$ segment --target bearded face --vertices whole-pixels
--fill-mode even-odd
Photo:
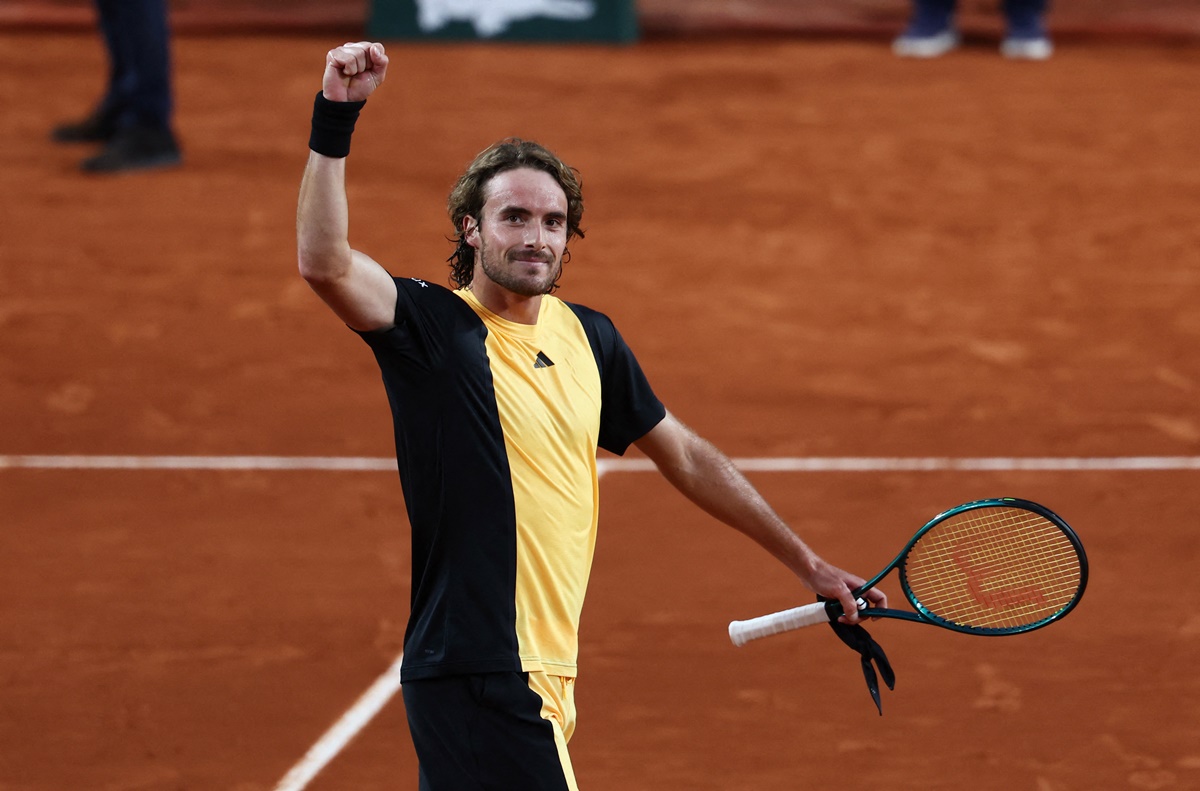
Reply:
[[[476,272],[502,288],[520,296],[533,297],[548,293],[560,275],[567,241],[567,199],[562,189],[550,174],[533,168],[519,168],[498,174],[488,183],[487,196],[479,222],[468,227],[467,242],[477,249]]]

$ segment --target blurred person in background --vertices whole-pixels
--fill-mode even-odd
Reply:
[[[80,166],[85,172],[119,172],[175,166],[181,162],[181,152],[171,125],[173,106],[170,57],[170,38],[166,0],[96,0],[100,29],[107,49],[110,66],[106,91],[93,111],[82,119],[57,126],[52,133],[52,139],[61,143],[99,143],[104,147],[95,155],[83,160]]]
[[[929,58],[938,57],[956,48],[960,43],[960,37],[955,25],[956,0],[913,0],[913,13],[907,28],[893,43],[894,54],[904,57]],[[1001,0],[1006,23],[1006,33],[1001,45],[1001,54],[1008,58],[1030,60],[1048,59],[1054,50],[1044,22],[1048,0]]]

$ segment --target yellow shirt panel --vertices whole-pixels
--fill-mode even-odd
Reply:
[[[600,424],[601,384],[594,355],[582,326],[570,308],[553,296],[543,297],[537,326],[510,322],[485,309],[470,291],[456,291],[480,316],[488,330],[486,345],[512,479],[517,528],[516,627],[523,670],[566,676],[576,675],[579,622],[595,547],[599,503],[596,452]]]

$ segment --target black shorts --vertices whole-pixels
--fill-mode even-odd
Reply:
[[[530,687],[527,673],[510,672],[461,675],[404,682],[402,689],[409,726],[420,767],[419,791],[570,791],[574,784],[570,766],[564,767],[555,736],[554,725],[542,716],[542,697]]]

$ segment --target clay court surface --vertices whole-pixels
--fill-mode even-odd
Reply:
[[[671,409],[736,458],[1130,459],[1194,465],[1200,453],[1200,81],[1200,48],[1082,41],[1043,64],[1009,64],[985,41],[933,63],[896,62],[881,42],[776,38],[652,41],[632,47],[393,46],[389,81],[366,109],[350,162],[353,242],[398,273],[446,282],[444,195],[468,159],[496,138],[514,134],[545,141],[584,174],[587,239],[574,244],[561,295],[611,314]],[[296,274],[293,221],[312,101],[330,40],[319,36],[177,37],[178,126],[188,161],[177,171],[96,180],[76,174],[81,151],[50,145],[48,128],[87,109],[101,88],[105,56],[92,33],[0,32],[7,71],[0,92],[0,467],[0,782],[2,791],[273,790],[399,655],[407,610],[408,534],[394,471],[28,469],[17,456],[389,457],[390,416],[370,351],[322,306]],[[724,635],[728,621],[809,601],[801,587],[753,544],[704,516],[652,473],[614,469],[603,476],[601,535],[584,626],[574,763],[585,790],[854,788],[991,791],[1200,789],[1200,616],[1195,614],[1200,468],[1132,470],[751,472],[752,480],[822,555],[864,574],[874,573],[934,513],[966,500],[1011,494],[1046,503],[1075,525],[1089,550],[1093,578],[1081,607],[1062,623],[1024,637],[980,639],[893,621],[873,625],[900,678],[876,715],[854,656],[822,627],[734,649]],[[416,769],[398,696],[305,784],[308,789],[416,789]]]

